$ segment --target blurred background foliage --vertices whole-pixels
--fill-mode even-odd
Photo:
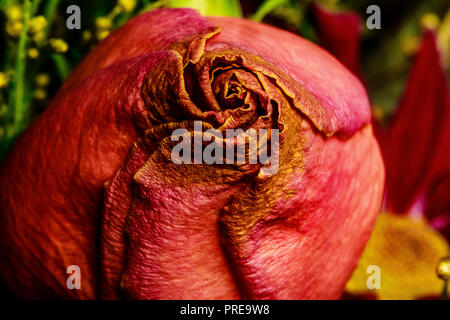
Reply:
[[[120,0],[116,1],[14,0],[0,0],[0,19],[2,27],[0,31],[0,159],[4,157],[13,140],[23,131],[36,116],[43,112],[56,92],[70,72],[96,44],[135,15],[160,7],[194,7],[205,15],[240,16],[274,25],[295,32],[312,41],[319,42],[310,11],[311,0],[259,0],[249,1],[227,0]],[[437,29],[448,74],[450,57],[450,5],[448,0],[398,0],[394,1],[384,0],[335,0],[331,1],[318,1],[326,8],[339,11],[350,11],[358,13],[364,22],[367,18],[366,7],[375,4],[380,7],[382,28],[378,30],[369,30],[364,27],[362,34],[361,63],[364,81],[369,93],[375,115],[387,123],[403,89],[412,58],[418,47],[424,24]],[[70,30],[66,29],[67,7],[76,3],[81,9],[81,30]]]

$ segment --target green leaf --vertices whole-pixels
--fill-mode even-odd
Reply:
[[[71,67],[64,56],[60,54],[51,54],[51,57],[53,61],[58,74],[62,82],[63,81],[67,78],[71,70]]]
[[[227,16],[242,17],[242,13],[239,1],[237,0],[169,0],[169,7],[174,8],[193,8],[199,11],[202,15],[207,16]]]
[[[50,28],[59,5],[60,0],[49,0],[45,6],[44,15],[48,23],[47,27],[46,28],[46,33],[49,34],[50,32]]]
[[[288,2],[288,0],[265,0],[259,7],[256,13],[253,15],[252,20],[259,22],[263,20],[266,15],[278,7]]]

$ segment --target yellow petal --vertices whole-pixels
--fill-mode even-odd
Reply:
[[[444,237],[427,225],[424,221],[413,220],[405,216],[400,216],[388,213],[381,213],[377,220],[374,230],[356,269],[346,287],[347,292],[357,295],[366,294],[373,294],[379,299],[415,299],[433,296],[440,296],[443,286],[443,282],[436,274],[436,267],[440,259],[448,254],[448,244]],[[380,271],[380,289],[368,289],[367,279],[372,275],[366,271],[370,265],[378,266]]]

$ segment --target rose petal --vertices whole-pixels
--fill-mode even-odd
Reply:
[[[95,298],[95,280],[98,208],[103,185],[117,170],[142,128],[148,126],[140,90],[141,83],[147,72],[167,56],[167,51],[141,56],[121,62],[110,68],[106,68],[60,92],[54,99],[51,105],[27,130],[17,141],[2,166],[0,173],[1,180],[0,193],[2,216],[2,256],[9,256],[8,263],[2,264],[2,272],[10,274],[6,279],[17,292],[26,297],[40,296],[37,288],[51,288],[62,297]],[[82,280],[83,290],[67,290],[65,268],[73,264],[80,266],[83,273]],[[41,247],[36,248],[38,242]]]
[[[348,12],[335,12],[326,9],[321,5],[313,2],[312,6],[312,10],[320,43],[345,65],[350,70],[360,78],[362,74],[360,68],[360,47],[361,25],[362,25],[360,17],[356,13]]]
[[[424,36],[420,50],[413,64],[406,89],[396,112],[394,120],[381,143],[386,166],[387,182],[387,200],[386,205],[388,210],[399,213],[406,213],[421,195],[426,193],[432,182],[445,172],[449,172],[450,163],[447,151],[450,140],[450,100],[448,84],[443,69],[440,56],[433,31],[427,31]],[[430,208],[435,205],[429,201],[435,201],[430,198],[426,206]]]

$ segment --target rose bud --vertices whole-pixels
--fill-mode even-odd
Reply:
[[[190,9],[161,10],[146,13],[132,20],[100,43],[74,71],[57,94],[51,105],[16,142],[2,166],[0,174],[1,240],[1,278],[20,297],[171,299],[330,299],[339,297],[361,254],[379,209],[383,190],[384,170],[378,146],[372,132],[368,99],[359,80],[323,49],[293,34],[262,24],[235,18],[203,17]],[[248,163],[253,151],[245,151],[244,162],[205,163],[193,156],[191,163],[173,161],[173,151],[181,141],[181,135],[174,138],[174,130],[182,130],[185,139],[199,137],[204,157],[210,144],[235,146],[238,140],[224,135],[230,129],[279,130],[278,142],[272,134],[258,137],[257,156],[271,150],[272,162]],[[66,269],[72,264],[80,267],[81,289],[68,290]],[[246,147],[253,141],[248,136]]]

